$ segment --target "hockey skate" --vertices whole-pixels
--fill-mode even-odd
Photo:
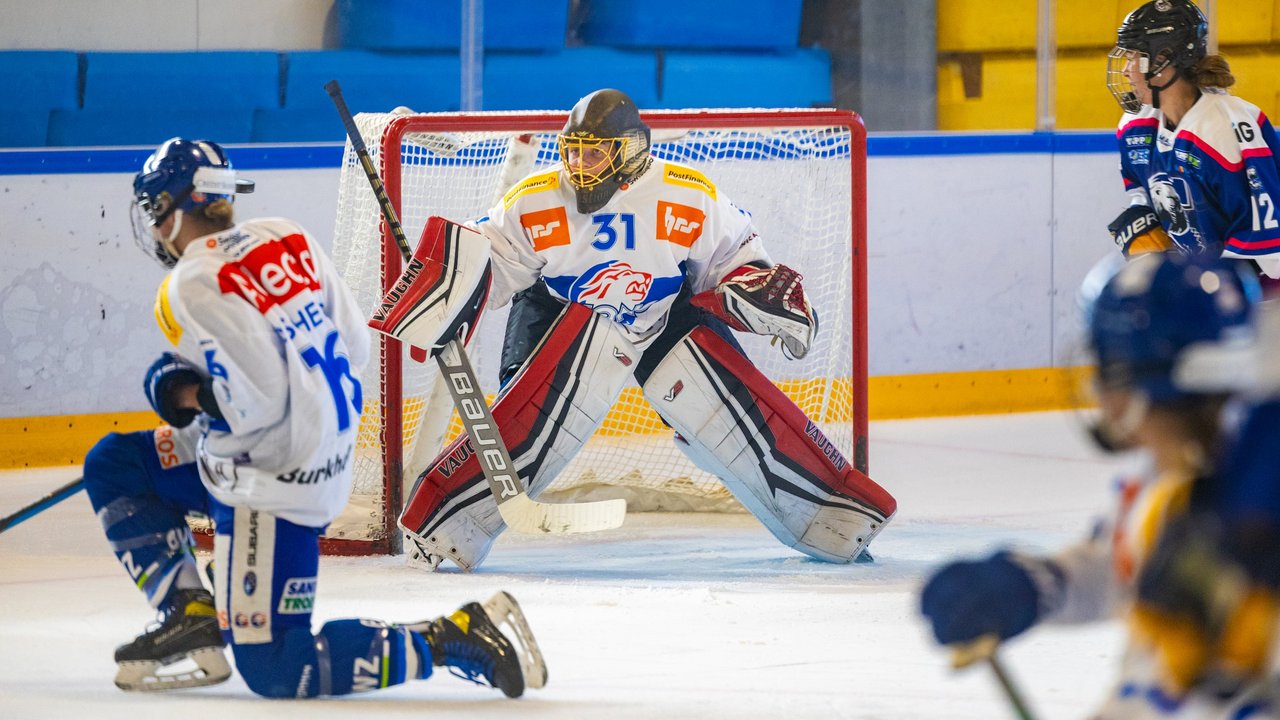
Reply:
[[[218,627],[214,602],[210,593],[202,589],[183,589],[176,591],[166,607],[159,625],[150,629],[130,643],[120,646],[114,655],[119,668],[114,683],[122,689],[130,691],[157,691],[213,685],[227,680],[232,672],[224,652],[225,644]]]
[[[536,689],[545,686],[547,671],[543,658],[523,613],[513,597],[505,592],[499,592],[483,604],[469,602],[450,615],[432,621],[408,625],[409,629],[422,634],[430,645],[434,666],[447,666],[452,674],[479,684],[487,684],[500,690],[509,698],[521,697],[526,687]],[[505,625],[510,637],[500,628]]]

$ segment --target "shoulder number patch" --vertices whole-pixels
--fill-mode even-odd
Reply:
[[[512,188],[504,195],[502,200],[504,209],[509,209],[516,200],[525,195],[559,188],[559,169],[533,175]]]
[[[663,173],[663,181],[670,184],[701,190],[705,192],[714,200],[717,196],[716,187],[707,177],[700,172],[691,168],[664,164]]]

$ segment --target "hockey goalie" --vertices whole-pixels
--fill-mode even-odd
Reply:
[[[822,561],[848,563],[858,558],[897,510],[895,498],[848,462],[804,413],[748,360],[733,331],[775,336],[789,357],[803,358],[818,332],[818,320],[795,270],[771,261],[748,213],[734,206],[708,177],[692,167],[651,156],[649,131],[633,102],[622,92],[605,88],[577,102],[558,140],[561,165],[525,176],[483,217],[467,226],[432,217],[405,272],[369,323],[375,329],[432,353],[474,328],[484,307],[512,303],[501,359],[502,389],[491,411],[530,496],[536,498],[583,447],[626,385],[634,380],[657,413],[673,430],[676,445],[699,467],[717,477],[783,544]],[[399,522],[432,569],[446,558],[467,571],[481,564],[505,525],[465,434],[442,452],[418,477]]]

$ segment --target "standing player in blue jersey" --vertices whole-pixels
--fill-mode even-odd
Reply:
[[[1175,250],[1191,253],[1254,260],[1267,276],[1280,278],[1280,170],[1277,165],[1280,143],[1271,122],[1257,106],[1226,92],[1235,80],[1224,57],[1207,54],[1207,21],[1192,0],[1153,0],[1132,11],[1121,24],[1108,66],[1108,86],[1125,111],[1118,128],[1122,175],[1131,205],[1108,227],[1124,255]]]
[[[468,603],[447,617],[399,625],[363,618],[331,620],[312,633],[312,610],[318,594],[319,536],[345,505],[351,488],[352,455],[363,403],[359,375],[369,356],[369,336],[362,315],[321,247],[304,228],[282,217],[233,222],[232,200],[253,185],[238,178],[222,149],[212,142],[175,138],[159,146],[134,179],[135,234],[143,248],[170,269],[156,299],[156,321],[177,352],[164,352],[146,373],[145,390],[152,407],[169,425],[153,431],[107,435],[88,453],[83,471],[86,489],[116,557],[161,616],[161,623],[116,651],[117,685],[126,690],[160,690],[216,684],[231,676],[224,649],[229,641],[239,672],[251,690],[267,697],[298,698],[359,692],[430,677],[434,665],[497,688],[512,698],[545,682],[545,668],[518,605],[504,592],[484,604]],[[209,515],[215,523],[214,596],[201,585],[185,516],[189,511]],[[498,627],[509,626],[515,645]]]

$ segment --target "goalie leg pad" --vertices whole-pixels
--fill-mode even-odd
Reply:
[[[491,276],[489,243],[480,233],[439,217],[430,217],[413,256],[398,281],[384,297],[369,322],[370,327],[414,346],[435,352],[460,334],[465,344],[475,330],[488,296]]]
[[[629,379],[640,354],[611,321],[581,305],[570,303],[492,407],[492,413],[530,497],[536,497],[572,459],[599,426]],[[445,449],[419,477],[399,521],[428,565],[433,567],[446,557],[468,571],[481,562],[504,525],[468,438],[463,434]]]
[[[729,490],[783,543],[813,557],[842,564],[854,560],[896,512],[896,502],[890,494],[851,465],[813,422],[739,352],[708,328],[697,328],[678,343],[656,368],[643,387],[645,397],[682,438],[676,443],[698,466],[719,476]]]

